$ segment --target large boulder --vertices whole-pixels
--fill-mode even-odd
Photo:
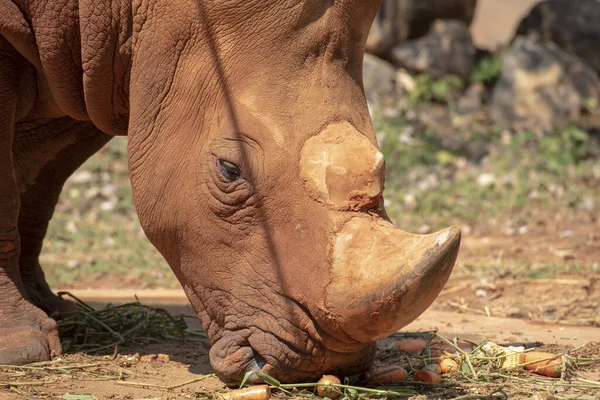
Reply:
[[[371,106],[392,106],[396,99],[396,86],[395,82],[396,74],[396,70],[392,64],[368,53],[364,55],[363,64],[363,82],[366,98]]]
[[[453,20],[437,20],[428,34],[418,39],[404,41],[393,48],[390,57],[396,66],[404,68],[412,72],[421,73],[427,73],[435,78],[441,78],[447,75],[457,75],[465,81],[469,79],[475,58],[476,52],[468,26],[464,22]]]
[[[560,126],[576,121],[580,118],[584,104],[591,99],[600,99],[600,81],[595,71],[576,57],[563,51],[552,42],[539,42],[532,38],[518,37],[503,57],[503,65],[502,72],[492,94],[491,111],[493,118],[500,123],[542,131],[549,131],[555,126]]]
[[[600,0],[548,0],[535,5],[530,12],[520,23],[516,31],[516,37],[523,36],[533,37],[541,41],[552,41],[565,51],[578,56],[598,72],[600,72],[600,53],[598,49],[600,45]]]
[[[410,2],[403,0],[384,0],[373,22],[367,39],[366,48],[366,52],[385,58],[394,45],[407,39],[409,35],[410,26],[409,21],[409,14]]]
[[[451,19],[461,21],[468,25],[473,21],[477,0],[384,0],[370,31],[366,47],[366,51],[385,58],[389,55],[389,51],[397,44],[407,39],[413,39],[421,37],[428,33],[434,22],[439,19]]]

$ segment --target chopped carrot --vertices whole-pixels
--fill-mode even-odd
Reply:
[[[335,376],[331,375],[325,375],[317,382],[324,386],[317,386],[317,393],[322,397],[326,397],[332,399],[336,399],[340,396],[340,392],[333,386],[328,386],[334,384],[341,384],[340,379]]]
[[[441,381],[441,376],[436,373],[426,370],[417,370],[414,374],[414,381],[423,382],[436,383],[440,383]]]
[[[439,364],[431,363],[433,364],[429,364],[422,368],[424,370],[425,370],[436,373],[437,374],[441,374],[441,368]]]
[[[458,364],[454,359],[448,358],[444,358],[440,360],[439,359],[439,363],[440,369],[442,374],[457,372],[461,369],[460,368]]]
[[[399,351],[403,351],[407,352],[411,354],[416,354],[420,352],[425,348],[427,344],[425,340],[421,338],[406,338],[397,341],[397,347]]]
[[[393,384],[400,382],[406,381],[408,376],[407,370],[400,366],[390,366],[388,367],[384,367],[378,368],[367,374],[368,382],[374,384],[388,385]]]
[[[528,363],[540,360],[539,362],[525,365],[525,369],[529,370],[540,375],[551,377],[560,377],[564,368],[563,362],[561,357],[553,353],[532,351],[524,353],[524,363]]]
[[[271,391],[268,385],[259,385],[230,391],[225,393],[220,393],[216,396],[221,400],[269,400],[271,396]]]

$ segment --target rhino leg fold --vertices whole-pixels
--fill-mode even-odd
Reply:
[[[30,301],[53,317],[60,317],[61,314],[75,310],[74,304],[55,295],[48,286],[39,259],[43,241],[61,191],[65,181],[79,166],[108,142],[112,137],[101,132],[89,122],[77,121],[67,117],[56,119],[39,119],[17,123],[14,145],[15,162],[18,175],[21,179],[21,203],[18,221],[18,225],[21,243],[21,252],[19,262],[20,275],[27,295]],[[27,160],[41,160],[34,166]]]
[[[17,225],[20,199],[12,150],[17,112],[18,64],[14,58],[10,56],[10,49],[6,49],[6,44],[0,40],[0,50],[4,50],[0,59],[0,161],[0,232],[0,364],[22,364],[49,359],[52,353],[61,353],[57,324],[42,311],[23,298],[24,289],[22,284],[18,265],[20,250],[20,240]]]

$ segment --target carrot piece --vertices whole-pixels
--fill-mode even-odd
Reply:
[[[438,374],[438,375],[442,373],[440,365],[438,364],[432,363],[434,364],[429,364],[422,368],[424,370],[432,372]]]
[[[257,385],[259,386],[254,386],[230,391],[225,393],[218,393],[217,396],[220,400],[269,400],[271,396],[271,391],[268,385]]]
[[[388,367],[384,367],[378,368],[367,374],[368,382],[374,384],[388,385],[400,382],[406,381],[408,376],[408,372],[403,367],[399,366],[390,366]]]
[[[526,365],[525,364],[525,369],[544,376],[553,377],[560,377],[564,368],[563,362],[561,357],[553,353],[532,351],[524,353],[524,363],[530,363],[539,360],[543,360],[538,362]]]
[[[458,364],[454,359],[448,358],[444,358],[440,360],[439,359],[439,363],[440,369],[442,374],[457,372],[461,369],[460,368]]]
[[[335,387],[331,386],[326,386],[333,384],[341,384],[340,379],[335,376],[331,375],[324,375],[318,382],[319,384],[323,384],[323,386],[317,386],[317,393],[322,397],[326,397],[332,399],[337,399],[340,395],[339,391],[337,391]]]
[[[441,376],[433,372],[426,370],[417,370],[414,374],[414,381],[423,382],[436,383],[440,383],[441,381]]]
[[[427,344],[425,340],[421,338],[408,338],[402,339],[397,341],[397,347],[399,351],[405,351],[411,354],[416,354],[420,352],[425,348]]]

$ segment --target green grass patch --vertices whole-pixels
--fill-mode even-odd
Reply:
[[[178,287],[178,282],[164,259],[145,237],[135,210],[128,174],[125,137],[116,137],[104,148],[86,162],[66,183],[49,228],[41,258],[41,263],[51,287],[61,288],[86,286],[91,281],[97,286],[112,287],[138,287],[142,288],[163,287]]]
[[[586,131],[575,127],[557,130],[551,135],[539,136],[529,132],[511,132],[490,124],[476,123],[451,129],[443,134],[428,128],[413,117],[410,121],[403,115],[395,118],[379,118],[374,123],[381,149],[386,157],[386,207],[389,215],[399,227],[412,231],[433,231],[449,225],[485,225],[494,220],[506,222],[510,219],[523,224],[537,215],[584,209],[600,206],[600,143]],[[117,137],[87,162],[66,184],[49,229],[41,260],[50,284],[57,288],[94,286],[115,287],[178,287],[178,282],[163,258],[146,239],[138,220],[133,203],[126,160],[126,138]],[[437,97],[445,98],[453,84],[447,82]],[[418,113],[428,112],[427,108],[440,106],[422,102]],[[433,83],[421,77],[430,88]]]
[[[472,224],[483,223],[488,219],[512,213],[533,213],[556,210],[575,209],[598,203],[598,192],[596,188],[600,186],[600,172],[596,155],[599,144],[585,131],[574,127],[558,130],[551,135],[539,137],[529,132],[510,133],[494,126],[476,126],[470,131],[457,129],[450,136],[421,127],[402,118],[379,120],[375,126],[381,148],[386,156],[386,197],[388,214],[404,228],[417,229],[425,224],[437,228],[451,224]]]
[[[476,62],[471,73],[471,82],[479,82],[485,84],[489,84],[495,81],[500,75],[502,67],[502,62],[500,58],[496,55],[487,55]]]

